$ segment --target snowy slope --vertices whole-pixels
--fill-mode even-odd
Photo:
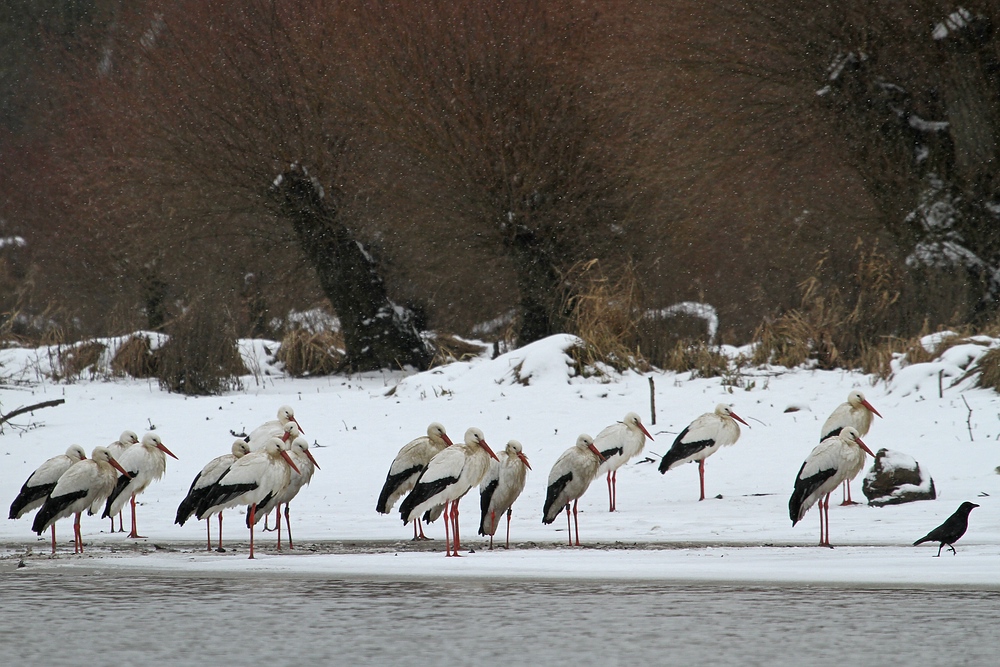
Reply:
[[[470,425],[480,427],[495,450],[513,438],[521,441],[534,469],[515,508],[511,540],[549,547],[565,543],[565,520],[543,527],[540,518],[549,467],[580,433],[594,434],[634,409],[656,439],[645,450],[656,461],[690,420],[726,401],[749,423],[738,443],[713,455],[706,463],[706,501],[699,503],[697,465],[687,465],[661,476],[654,463],[632,462],[618,471],[618,512],[608,513],[605,481],[598,478],[579,504],[582,541],[606,547],[652,544],[655,548],[582,550],[528,548],[508,553],[484,553],[477,535],[478,494],[462,501],[463,543],[477,548],[476,556],[448,560],[435,553],[268,556],[272,536],[259,537],[263,559],[251,565],[235,554],[180,553],[113,557],[106,548],[129,542],[122,534],[107,534],[107,522],[84,516],[84,539],[106,564],[208,569],[277,568],[348,574],[526,576],[629,577],[1000,585],[1000,410],[995,392],[971,388],[971,380],[949,387],[986,345],[956,346],[937,362],[901,369],[888,385],[856,373],[770,368],[743,374],[742,388],[724,387],[719,379],[691,379],[684,373],[625,373],[610,379],[575,377],[565,351],[573,337],[556,336],[491,360],[483,358],[414,374],[396,372],[291,380],[269,365],[261,341],[243,344],[259,373],[243,378],[244,389],[219,397],[189,398],[161,391],[154,380],[85,380],[59,385],[43,380],[44,351],[0,349],[0,412],[59,397],[67,403],[13,420],[29,430],[6,427],[0,438],[0,498],[8,505],[34,467],[76,442],[88,450],[110,442],[125,428],[143,434],[152,425],[180,461],[169,460],[166,476],[140,496],[139,527],[148,544],[199,544],[204,538],[204,522],[173,526],[174,513],[194,476],[209,459],[228,452],[234,436],[274,417],[280,404],[291,404],[322,468],[291,506],[296,542],[408,540],[412,531],[395,515],[379,516],[373,508],[390,463],[401,445],[424,433],[430,421],[441,421],[456,441]],[[830,508],[832,551],[811,546],[818,542],[817,509],[793,529],[786,506],[796,472],[818,439],[821,422],[856,387],[881,413],[865,440],[874,452],[883,446],[912,456],[934,479],[939,499],[898,506]],[[956,556],[931,559],[937,545],[908,546],[946,518],[966,499],[978,503]],[[1,553],[45,552],[46,542],[30,532],[30,517],[0,523]],[[227,513],[227,540],[245,544],[247,537],[238,509]],[[61,557],[52,563],[87,562],[67,555],[70,521],[59,522]],[[656,424],[650,416],[650,377],[655,381]],[[440,521],[427,534],[444,541]],[[862,500],[861,474],[854,484],[855,499]],[[943,378],[943,397],[939,397],[939,370]]]

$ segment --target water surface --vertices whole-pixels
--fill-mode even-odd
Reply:
[[[1000,644],[1000,591],[937,589],[855,589],[819,586],[761,586],[647,582],[434,580],[430,582],[346,579],[294,575],[192,576],[110,570],[87,572],[56,570],[11,572],[0,575],[4,623],[0,624],[0,651],[5,665],[301,665],[306,659],[320,665],[394,664],[399,665],[545,664],[602,665],[883,665],[897,663],[932,665],[995,665]]]

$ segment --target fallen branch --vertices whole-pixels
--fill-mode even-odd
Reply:
[[[11,419],[19,415],[39,409],[49,407],[57,406],[65,403],[65,399],[55,399],[53,400],[47,401],[24,407],[19,408],[5,415],[0,415],[0,425],[6,423]]]
[[[967,420],[967,426],[969,433],[970,437],[970,441],[974,441],[973,432],[971,424],[971,420],[973,412],[966,399],[964,395],[962,395],[962,399],[968,411]]]

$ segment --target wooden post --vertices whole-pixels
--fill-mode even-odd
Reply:
[[[655,387],[654,380],[652,376],[648,377],[650,392],[650,401],[651,421],[651,425],[656,425],[655,397]]]

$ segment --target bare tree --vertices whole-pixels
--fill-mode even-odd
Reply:
[[[211,239],[257,239],[257,249],[278,265],[289,256],[287,245],[295,244],[342,323],[349,366],[357,370],[411,365],[425,368],[431,355],[407,311],[390,300],[376,262],[357,232],[364,214],[364,128],[345,112],[338,68],[344,57],[338,29],[341,14],[322,3],[305,0],[290,3],[259,0],[237,3],[156,3],[132,17],[117,43],[108,101],[124,119],[128,143],[126,184],[150,190],[127,195],[148,210],[136,220],[145,238],[171,237],[171,246],[185,253],[182,262],[203,262],[213,254],[197,246]],[[157,265],[172,264],[174,256],[156,258]],[[215,258],[227,248],[215,242]],[[200,275],[211,274],[203,264],[196,269]]]
[[[521,343],[526,343],[566,328],[564,306],[574,288],[563,279],[567,269],[578,260],[602,255],[611,259],[628,253],[625,241],[633,193],[628,189],[629,125],[601,104],[582,68],[592,35],[584,21],[568,5],[537,2],[511,3],[494,0],[409,2],[369,1],[355,19],[355,39],[366,48],[356,63],[357,78],[367,92],[367,109],[388,141],[412,151],[440,184],[435,193],[439,200],[450,196],[452,209],[481,236],[483,253],[498,253],[509,261],[518,290]]]

